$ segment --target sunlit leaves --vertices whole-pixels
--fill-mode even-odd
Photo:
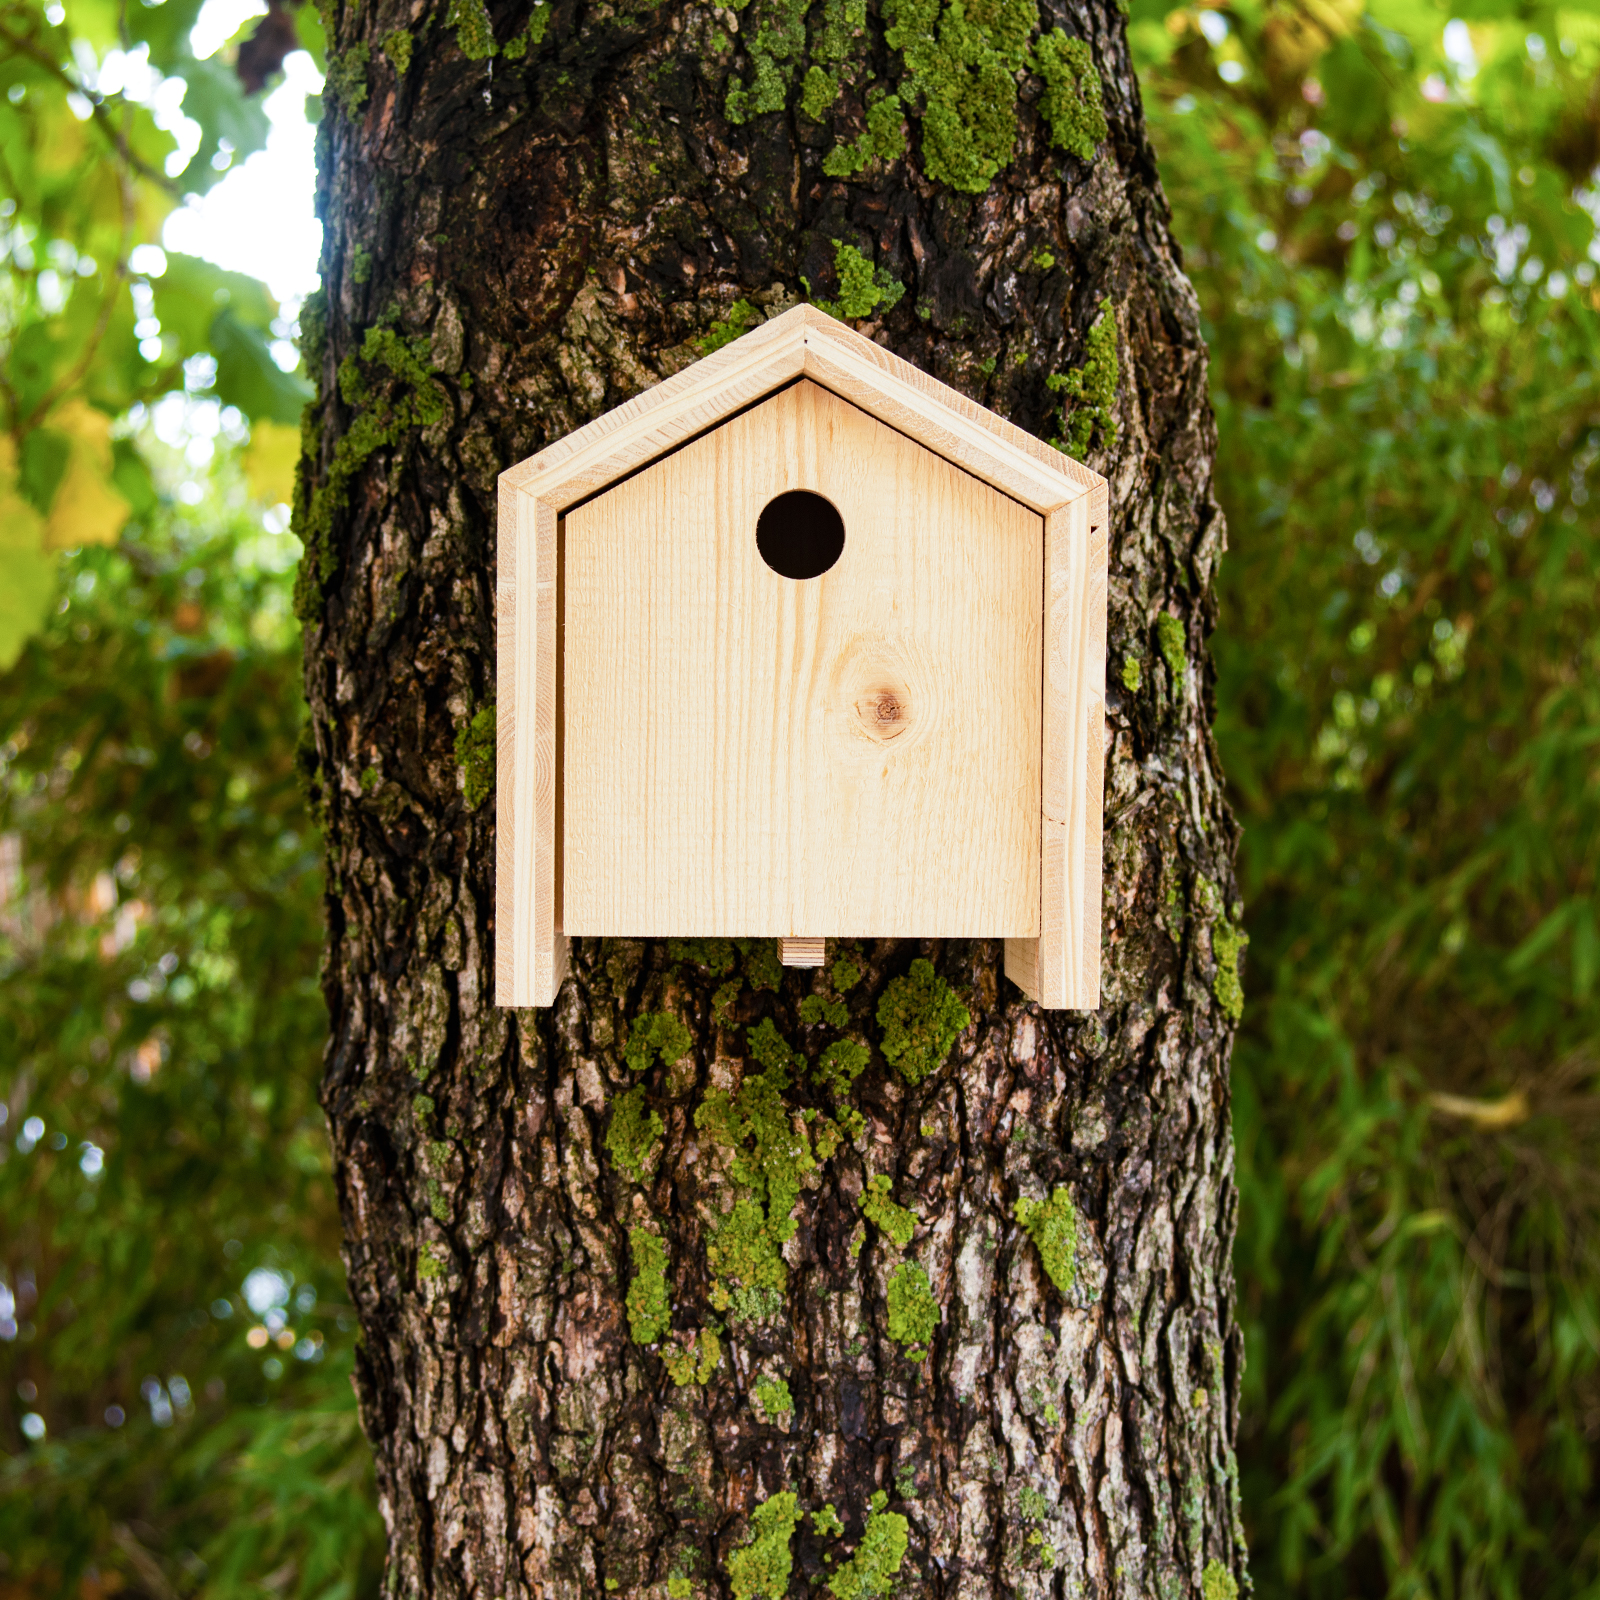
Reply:
[[[292,424],[308,392],[304,382],[283,372],[268,349],[277,308],[257,283],[153,251],[164,219],[186,192],[205,190],[227,163],[261,146],[267,125],[259,104],[244,98],[225,58],[195,59],[189,41],[201,0],[113,5],[106,0],[75,0],[67,20],[33,0],[14,0],[0,9],[0,421],[18,457],[0,476],[0,494],[19,493],[45,521],[41,543],[20,523],[6,536],[6,576],[16,573],[13,596],[0,605],[0,659],[8,659],[41,615],[39,552],[114,540],[141,497],[108,448],[107,430],[120,412],[194,380],[184,364],[203,354],[212,361],[217,395],[246,414]]]

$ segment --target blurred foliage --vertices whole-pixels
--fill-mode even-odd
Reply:
[[[157,243],[166,214],[264,142],[266,119],[220,54],[197,61],[189,40],[202,0],[73,0],[70,17],[56,1],[0,0],[0,556],[8,582],[0,589],[0,669],[10,665],[55,598],[55,550],[114,542],[128,518],[149,511],[153,491],[138,452],[112,435],[111,422],[133,405],[185,386],[206,388],[250,417],[292,425],[310,391],[303,379],[279,369],[269,342],[290,330],[261,284],[193,258],[167,257]]]
[[[131,441],[154,466],[154,508],[111,549],[90,547],[64,558],[63,600],[0,688],[0,1057],[6,1068],[0,1205],[0,1594],[341,1596],[377,1592],[382,1542],[349,1377],[356,1328],[344,1291],[325,1131],[314,1097],[325,1019],[316,981],[321,928],[319,843],[299,790],[294,750],[304,718],[290,591],[299,544],[249,500],[215,399],[169,400]]]
[[[1249,1350],[1240,1450],[1255,1586],[1266,1597],[1600,1595],[1600,1262],[1597,1258],[1600,784],[1600,543],[1588,475],[1600,461],[1594,171],[1600,152],[1600,10],[1473,0],[1455,10],[1409,0],[1306,0],[1175,11],[1135,1],[1131,26],[1167,190],[1206,321],[1221,439],[1218,492],[1231,523],[1217,636],[1219,742],[1243,825],[1249,998],[1234,1074],[1243,1218],[1236,1266]]]

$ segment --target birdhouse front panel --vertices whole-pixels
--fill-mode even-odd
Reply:
[[[813,382],[803,378],[566,513],[562,549],[562,922],[568,935],[1036,937],[1039,931],[1043,517]]]
[[[550,1005],[566,973],[568,936],[779,937],[781,960],[803,966],[823,961],[828,938],[965,937],[1004,939],[1006,973],[1046,1008],[1098,1004],[1108,488],[1095,473],[813,307],[797,305],[501,474],[497,572],[497,996],[502,1005]]]

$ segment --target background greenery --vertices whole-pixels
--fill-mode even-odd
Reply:
[[[1239,1453],[1258,1593],[1311,1596],[1600,1596],[1600,1267],[1596,1252],[1600,545],[1587,477],[1600,461],[1594,170],[1600,158],[1600,7],[1296,0],[1200,10],[1135,0],[1130,23],[1165,181],[1208,325],[1230,539],[1218,636],[1218,736],[1245,830],[1249,1000],[1234,1072],[1243,1222],[1237,1269],[1250,1353]],[[197,1],[73,3],[66,14],[0,0],[0,405],[0,759],[0,1443],[0,1595],[375,1594],[381,1540],[346,1378],[351,1345],[321,1121],[313,1101],[320,1031],[316,841],[293,777],[301,718],[288,590],[296,548],[275,511],[301,386],[266,354],[286,324],[258,285],[145,251],[167,209],[261,139],[261,121],[224,66],[188,54]],[[190,128],[116,90],[119,51],[182,81]]]

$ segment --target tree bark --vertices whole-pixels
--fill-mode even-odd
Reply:
[[[1091,46],[1109,130],[1086,160],[1052,143],[1037,60],[1020,71],[1014,151],[980,193],[959,191],[877,5],[718,10],[691,3],[482,9],[472,0],[328,0],[331,68],[319,149],[325,295],[302,319],[321,397],[308,414],[298,518],[312,735],[303,758],[327,828],[329,1044],[324,1087],[362,1339],[356,1380],[390,1534],[389,1590],[408,1596],[751,1595],[824,1586],[876,1594],[905,1518],[901,1594],[1225,1597],[1246,1580],[1233,1449],[1242,1349],[1232,1307],[1233,1180],[1226,1060],[1238,1007],[1234,839],[1209,735],[1212,575],[1223,544],[1197,307],[1169,230],[1120,15],[1108,0],[1046,0],[1030,38],[1059,29]],[[556,1007],[512,1014],[493,1005],[492,715],[496,473],[698,357],[698,340],[808,296],[841,296],[842,242],[898,284],[857,326],[906,358],[1048,439],[1089,402],[1046,380],[1083,370],[1103,301],[1114,315],[1120,376],[1113,413],[1086,431],[1113,493],[1108,676],[1103,1004],[1097,1013],[1042,1013],[1004,978],[998,941],[836,947],[847,967],[773,975],[771,949],[580,940]],[[883,1056],[902,977],[926,957],[969,1018],[923,1079]],[[822,170],[835,146],[864,136],[872,75],[903,91],[907,144],[838,179]],[[940,1318],[923,1360],[889,1288],[910,1261],[925,1270]],[[723,1229],[740,1199],[783,1255],[764,1290]],[[1016,1218],[1066,1189],[1076,1247],[1050,1252]],[[862,1200],[875,1176],[919,1219],[905,1250]],[[860,1077],[825,1087],[815,1062],[841,1036],[871,1050]],[[753,1514],[791,1490],[805,1516],[787,1544]],[[782,1162],[743,1085],[776,1094],[789,1143]],[[815,119],[799,106],[819,58],[845,87]],[[651,1327],[649,1243],[660,1244],[672,1330]]]

